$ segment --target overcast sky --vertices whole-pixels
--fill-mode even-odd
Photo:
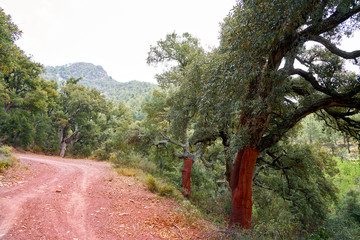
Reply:
[[[161,69],[146,65],[146,57],[151,45],[155,45],[156,41],[165,38],[166,34],[176,31],[178,33],[188,32],[200,39],[202,46],[206,48],[218,45],[219,25],[235,4],[236,0],[114,0],[0,0],[0,5],[6,13],[11,15],[13,20],[23,32],[22,38],[16,42],[28,55],[32,55],[34,60],[43,64],[54,66],[77,62],[88,62],[103,66],[110,76],[119,81],[125,81],[136,80],[156,83],[154,77],[155,73],[161,73]]]

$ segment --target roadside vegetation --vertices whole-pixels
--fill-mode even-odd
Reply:
[[[0,173],[5,171],[8,168],[13,166],[16,162],[16,158],[14,157],[12,152],[11,147],[7,146],[8,145],[4,145],[0,147]]]

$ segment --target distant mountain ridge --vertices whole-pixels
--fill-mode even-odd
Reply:
[[[108,74],[107,73],[103,68],[103,67],[99,65],[95,65],[91,63],[77,62],[79,63],[68,64],[61,66],[51,67],[53,66],[48,66],[46,67],[46,71],[45,78],[52,77],[56,77],[58,81],[59,80],[65,80],[71,77],[78,78],[83,78],[88,80],[105,79],[109,78]]]
[[[78,78],[82,78],[79,83],[89,88],[95,88],[107,98],[119,102],[123,102],[130,107],[134,120],[141,120],[145,118],[145,114],[141,110],[141,106],[146,102],[150,100],[152,91],[158,86],[152,83],[136,81],[137,80],[126,82],[119,82],[115,80],[110,76],[107,73],[102,66],[93,64],[91,63],[80,62],[76,63],[68,64],[61,66],[45,66],[45,72],[42,76],[47,80],[51,80],[61,83],[63,83],[71,77]]]

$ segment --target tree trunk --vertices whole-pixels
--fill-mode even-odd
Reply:
[[[70,147],[69,152],[72,156],[73,152],[74,144],[76,143],[76,139],[72,139],[70,143]]]
[[[250,228],[252,213],[252,182],[255,165],[259,152],[258,150],[252,148],[246,147],[239,152],[238,152],[231,180],[232,200],[232,206],[230,219],[229,224],[229,228],[237,225],[243,228],[248,229]]]
[[[61,144],[60,155],[60,157],[64,157],[67,145],[67,144],[64,140]]]
[[[233,169],[233,164],[231,156],[229,156],[227,150],[225,152],[225,163],[226,167],[225,174],[226,181],[227,181],[229,185],[227,185],[231,187],[231,176]]]
[[[182,180],[183,194],[186,198],[190,198],[191,192],[191,173],[193,161],[189,158],[188,158],[184,160],[184,166],[182,170],[181,169],[182,175]]]

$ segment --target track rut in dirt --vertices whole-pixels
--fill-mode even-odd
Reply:
[[[159,198],[130,177],[118,176],[108,163],[88,160],[69,159],[30,154],[17,154],[17,158],[21,160],[21,167],[3,174],[0,179],[0,239],[70,239],[74,240],[87,239],[190,239],[204,237],[202,231],[181,221],[181,216],[173,211],[180,206],[173,200]],[[171,224],[164,224],[171,221]]]

